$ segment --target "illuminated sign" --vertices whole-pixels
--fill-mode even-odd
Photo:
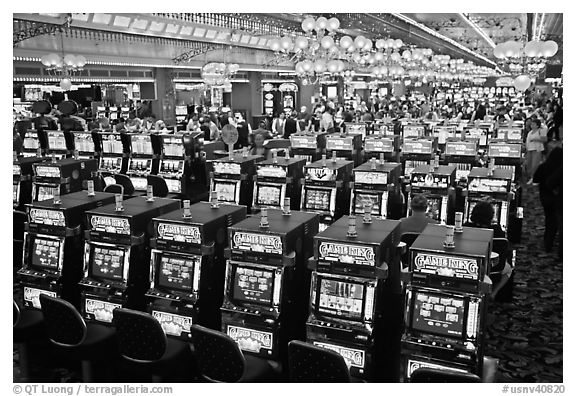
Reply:
[[[375,253],[373,248],[364,246],[344,244],[329,242],[321,242],[318,249],[319,253],[319,259],[322,260],[333,261],[347,264],[351,264],[371,266],[375,266]]]
[[[476,145],[474,142],[447,142],[445,152],[446,155],[456,155],[471,156],[475,156],[477,152]]]
[[[215,162],[213,163],[214,169],[214,173],[221,174],[227,174],[240,175],[241,173],[241,169],[240,164],[235,163],[219,162]]]
[[[387,185],[387,178],[388,174],[384,172],[362,172],[358,171],[354,173],[354,179],[355,183],[374,184],[378,184]]]
[[[163,240],[170,241],[193,244],[201,244],[201,236],[199,227],[177,224],[163,223],[159,223],[157,229],[158,237]]]
[[[36,176],[40,177],[55,178],[60,178],[60,169],[59,167],[49,166],[36,166]]]
[[[413,173],[411,175],[411,185],[417,187],[424,187],[445,188],[449,188],[449,176],[445,175],[435,175],[431,173],[427,174]]]
[[[326,150],[353,150],[353,137],[341,137],[329,136],[326,140]]]
[[[258,165],[257,168],[257,175],[263,177],[286,178],[287,174],[286,168],[278,165]]]
[[[283,250],[282,241],[280,236],[261,234],[242,232],[234,232],[232,239],[233,244],[232,249],[244,250],[261,253],[282,254]]]
[[[489,147],[489,157],[494,157],[515,158],[521,158],[521,144],[491,144]]]
[[[306,179],[314,181],[332,181],[336,180],[336,171],[325,167],[320,168],[306,168]]]
[[[442,256],[418,252],[414,258],[414,270],[421,273],[433,274],[450,277],[476,280],[479,276],[479,267],[477,259],[448,256]]]
[[[392,139],[366,138],[365,143],[365,151],[372,152],[392,152],[394,151]]]
[[[115,234],[130,235],[130,225],[128,219],[124,218],[116,217],[93,215],[90,220],[92,230],[97,231],[105,232]]]
[[[186,333],[190,333],[190,328],[192,324],[192,318],[175,314],[157,311],[152,310],[152,316],[160,323],[162,328],[166,334],[174,336],[181,336],[182,332]]]
[[[52,297],[57,297],[57,294],[55,292],[39,289],[27,287],[24,287],[24,301],[30,303],[34,308],[41,309],[39,297],[42,293]]]
[[[292,135],[290,136],[291,146],[293,148],[306,148],[315,149],[317,146],[316,136],[297,135]]]
[[[430,154],[432,151],[432,142],[427,140],[420,140],[418,141],[404,141],[403,152],[407,153],[420,154]]]
[[[268,350],[268,353],[271,353],[273,340],[273,334],[269,332],[265,332],[234,326],[227,326],[227,334],[237,342],[241,350],[258,353],[263,349]]]
[[[122,308],[122,305],[99,300],[89,299],[87,298],[85,301],[85,310],[86,314],[93,315],[95,320],[102,322],[111,323],[113,318],[113,310],[116,308]]]
[[[487,178],[473,178],[470,182],[468,187],[469,191],[478,192],[500,192],[504,193],[508,192],[508,180]]]
[[[61,227],[65,227],[65,219],[63,211],[49,210],[45,209],[32,208],[29,212],[30,223],[49,225],[57,226]]]
[[[334,351],[341,355],[344,359],[346,363],[349,367],[352,366],[360,368],[364,368],[365,360],[365,351],[340,346],[336,345],[319,342],[314,341],[314,345]]]

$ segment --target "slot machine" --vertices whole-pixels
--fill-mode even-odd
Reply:
[[[188,114],[188,108],[185,104],[184,106],[175,106],[175,110],[176,120],[177,123],[181,123],[184,122]]]
[[[54,156],[50,162],[33,163],[34,173],[32,187],[32,201],[42,201],[48,199],[53,198],[55,194],[63,195],[82,190],[84,181],[91,179],[94,173],[97,169],[97,161],[94,159],[82,160],[71,158],[66,158],[56,161]]]
[[[402,377],[406,382],[417,367],[433,367],[443,370],[474,373],[481,377],[484,357],[484,333],[487,307],[485,294],[491,289],[485,281],[490,265],[489,261],[493,234],[493,230],[462,227],[461,233],[453,233],[452,245],[445,245],[446,227],[437,225],[428,225],[422,234],[415,240],[410,249],[410,272],[404,276],[407,283],[405,299],[404,333],[402,337]]]
[[[424,138],[426,129],[425,125],[419,124],[410,124],[406,123],[401,125],[402,133],[402,138],[405,139],[417,139]]]
[[[490,136],[490,130],[486,127],[479,127],[473,124],[467,125],[463,128],[464,138],[466,140],[478,140],[478,146],[484,148],[488,145],[488,141]]]
[[[176,210],[180,207],[179,201],[159,198],[150,201],[145,197],[134,197],[123,202],[121,194],[116,194],[116,203],[103,206],[86,212],[88,228],[85,233],[83,277],[79,283],[81,291],[81,313],[85,319],[111,325],[114,310],[117,306],[145,311],[145,294],[149,287],[149,240],[151,236],[151,220],[166,213]]]
[[[287,343],[294,339],[304,340],[308,305],[307,295],[303,290],[309,290],[310,274],[306,266],[306,260],[312,256],[313,237],[318,231],[318,218],[316,214],[296,211],[282,211],[274,209],[263,209],[260,216],[250,217],[228,228],[229,248],[226,253],[229,257],[226,268],[224,300],[221,310],[222,316],[222,331],[234,339],[245,353],[282,363],[285,370],[287,369]]]
[[[145,293],[148,300],[148,310],[161,324],[167,335],[188,340],[190,333],[190,324],[197,323],[215,329],[220,330],[220,310],[223,300],[226,262],[223,253],[228,241],[226,237],[228,227],[246,218],[246,210],[244,206],[230,205],[216,205],[206,202],[199,202],[186,209],[180,209],[153,219],[154,234],[151,240],[150,289]]]
[[[352,161],[354,162],[354,166],[360,166],[362,159],[362,134],[344,134],[334,133],[326,135],[326,153],[332,153],[332,157],[336,156],[337,158]]]
[[[305,159],[300,159],[292,158],[288,157],[270,159],[262,161],[256,164],[256,171],[252,207],[253,210],[258,210],[264,207],[269,208],[284,209],[285,203],[285,198],[290,198],[290,209],[298,210],[300,208],[301,196],[301,181],[304,176]]]
[[[400,137],[396,135],[368,135],[364,141],[364,160],[366,161],[372,158],[380,158],[381,154],[383,154],[386,161],[393,162],[399,162],[399,146]]]
[[[304,180],[302,184],[301,203],[300,210],[317,213],[320,217],[320,229],[323,230],[326,226],[339,218],[349,210],[350,189],[349,182],[351,179],[354,163],[350,161],[333,158],[329,160],[323,159],[304,166]]]
[[[403,296],[401,292],[399,251],[397,247],[400,241],[400,221],[371,219],[369,212],[363,216],[345,216],[314,237],[314,258],[309,260],[309,268],[313,271],[310,292],[310,312],[307,322],[307,342],[335,351],[344,357],[352,376],[371,381],[397,382],[399,377],[400,342],[403,312]]]
[[[190,146],[191,142],[190,139],[185,139],[185,135],[179,134],[163,134],[159,136],[162,141],[162,153],[159,166],[158,175],[162,177],[166,183],[170,194],[181,195],[186,193],[187,189],[187,180],[190,173],[190,160],[192,149]]]
[[[364,139],[368,133],[369,128],[369,124],[365,122],[358,122],[354,123],[350,122],[345,122],[344,125],[344,132],[347,134],[359,134],[362,136],[362,140],[365,140]]]
[[[498,169],[507,169],[512,171],[514,183],[519,183],[522,175],[522,165],[523,163],[522,142],[506,142],[505,140],[495,139],[490,139],[488,147],[488,157],[494,160],[495,168]]]
[[[504,140],[511,143],[515,142],[520,143],[522,142],[522,126],[503,126],[499,125],[496,130],[496,138]]]
[[[397,129],[396,124],[389,122],[378,122],[378,120],[376,120],[374,125],[374,129],[372,133],[372,135],[388,136],[392,136],[396,134]]]
[[[238,205],[245,205],[250,214],[253,199],[254,185],[253,178],[256,173],[256,163],[264,160],[264,157],[255,155],[246,155],[236,154],[231,157],[230,156],[211,161],[209,161],[210,177],[210,192],[216,191],[219,202],[232,203]]]
[[[431,159],[433,159],[437,149],[437,138],[427,138],[413,139],[411,138],[403,140],[401,156],[401,162],[403,165],[404,175],[407,180],[414,169],[419,166],[428,164]]]
[[[47,155],[41,144],[41,137],[43,138],[42,140],[46,139],[46,132],[42,130],[27,130],[24,136],[23,143],[22,153],[25,158],[34,157],[38,156]],[[38,154],[40,149],[40,155]]]
[[[103,106],[97,106],[96,113],[96,118],[98,119],[102,118],[107,117],[108,113],[107,107]]]
[[[446,143],[443,162],[444,164],[456,167],[456,180],[467,179],[471,169],[478,161],[478,143],[476,140],[470,141],[463,141],[458,138],[449,138]]]
[[[61,159],[66,158],[69,153],[65,132],[60,130],[56,131],[49,130],[44,132],[46,136],[45,139],[45,146],[42,147],[43,151],[48,155],[54,156],[57,159]],[[40,139],[41,145],[42,145],[44,139]]]
[[[28,220],[24,237],[24,248],[22,253],[22,267],[18,272],[21,282],[24,305],[29,308],[40,309],[39,295],[44,293],[63,298],[79,308],[80,299],[78,283],[82,276],[83,238],[83,231],[86,227],[84,215],[85,211],[113,202],[114,194],[96,192],[93,196],[84,191],[80,191],[63,196],[59,202],[51,199],[26,205]]]
[[[401,163],[390,163],[372,159],[353,170],[350,205],[350,214],[361,215],[364,211],[364,204],[369,201],[372,205],[372,215],[378,218],[384,219],[389,218],[400,218],[402,201],[401,194]],[[398,210],[398,203],[400,203],[400,210]]]
[[[110,121],[117,120],[119,111],[118,112],[118,107],[114,106],[110,106],[108,109],[109,119]]]
[[[291,148],[291,152],[294,157],[300,159],[305,159],[307,164],[319,160],[326,151],[326,132],[315,133],[311,132],[299,132],[294,134],[290,135]]]
[[[92,132],[71,131],[66,133],[72,137],[70,139],[73,143],[71,150],[77,152],[79,159],[86,159],[95,158],[98,160],[97,156],[97,152]]]
[[[121,106],[120,109],[120,117],[123,118],[125,119],[123,120],[127,120],[129,119],[130,111],[130,107]]]
[[[514,194],[512,191],[512,171],[505,169],[493,169],[491,174],[489,168],[484,168],[474,167],[470,173],[464,212],[465,222],[469,222],[472,211],[478,201],[487,201],[492,205],[494,212],[493,224],[499,224],[506,233],[509,229],[510,219],[516,215],[515,210],[511,210],[513,206]]]
[[[436,167],[433,165],[422,165],[414,169],[410,177],[410,185],[407,203],[407,217],[411,214],[410,202],[413,196],[417,194],[423,194],[427,197],[428,205],[425,215],[443,224],[453,224],[454,220],[455,207],[455,182],[456,168],[453,166],[444,165]]]
[[[432,137],[437,138],[438,140],[438,146],[441,151],[444,151],[447,139],[450,138],[456,138],[456,126],[445,126],[437,125],[432,127]]]
[[[128,135],[124,133],[108,132],[99,131],[93,135],[96,139],[96,145],[99,161],[99,170],[106,179],[106,184],[115,184],[114,175],[119,173],[126,174],[128,166],[128,158],[130,151],[130,139]]]
[[[158,147],[154,151],[152,136],[146,133],[139,134],[133,133],[128,134],[130,142],[130,154],[127,167],[126,174],[130,179],[134,187],[135,191],[146,191],[148,183],[147,176],[151,174],[156,174],[158,167],[158,154],[162,149]],[[158,146],[157,138],[154,139],[154,146]]]
[[[24,210],[24,205],[32,202],[32,181],[34,173],[34,164],[49,161],[49,159],[45,157],[18,157],[14,156],[13,161],[13,205],[15,209]]]

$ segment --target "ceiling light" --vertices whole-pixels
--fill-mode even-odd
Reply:
[[[117,15],[114,20],[113,25],[121,27],[128,27],[130,24],[131,18],[118,15]]]
[[[109,14],[94,14],[92,22],[93,21],[94,23],[103,24],[108,24],[111,20],[112,16]]]

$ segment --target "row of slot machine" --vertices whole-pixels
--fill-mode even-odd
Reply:
[[[502,226],[511,241],[520,241],[522,224],[521,189],[518,185],[518,170],[522,163],[522,143],[512,140],[490,140],[485,149],[490,157],[485,168],[479,158],[480,142],[472,140],[447,139],[443,156],[437,154],[437,137],[404,138],[401,156],[393,152],[376,152],[363,163],[356,165],[356,161],[346,154],[346,150],[332,150],[332,158],[326,158],[326,152],[339,146],[329,145],[331,141],[362,142],[360,134],[296,134],[291,136],[291,154],[266,160],[261,157],[238,153],[209,162],[210,174],[210,191],[215,192],[221,201],[247,206],[249,213],[254,213],[263,208],[284,209],[287,205],[293,210],[311,211],[320,215],[321,230],[344,215],[362,213],[363,204],[368,201],[372,204],[372,212],[375,217],[397,219],[410,214],[410,201],[415,194],[425,194],[429,201],[427,215],[442,224],[454,224],[454,212],[463,212],[467,222],[477,201],[489,200],[495,209],[495,222]],[[391,143],[399,140],[399,136],[377,136],[376,139],[387,140]],[[364,142],[365,147],[371,135],[367,135]],[[347,152],[352,155],[354,150]]]
[[[407,380],[415,367],[428,366],[478,373],[481,367],[485,302],[478,294],[478,281],[486,274],[493,231],[464,228],[463,235],[454,237],[455,245],[440,252],[445,226],[432,225],[412,244],[410,272],[402,275],[400,262],[401,248],[398,220],[372,218],[369,203],[361,216],[343,216],[323,231],[319,231],[320,217],[312,212],[264,209],[256,216],[247,216],[246,206],[221,203],[213,196],[211,202],[185,203],[166,198],[134,197],[124,200],[121,195],[100,192],[80,191],[29,205],[21,268],[18,272],[25,309],[40,309],[39,296],[45,294],[62,297],[75,305],[85,320],[111,326],[114,308],[125,307],[148,312],[157,319],[168,337],[189,341],[191,324],[196,323],[224,332],[236,341],[244,353],[276,362],[287,370],[287,343],[295,338],[335,351],[343,356],[353,376],[369,381],[393,382]],[[404,289],[401,283],[403,277],[409,286]]]
[[[195,196],[206,191],[206,173],[203,152],[204,144],[200,133],[180,134],[152,134],[122,133],[99,131],[88,132],[74,131],[54,131],[28,130],[25,136],[22,157],[14,159],[13,180],[13,199],[15,207],[23,208],[23,204],[52,197],[53,191],[62,180],[81,180],[92,176],[83,174],[87,172],[99,173],[104,177],[106,184],[116,183],[115,174],[124,174],[129,177],[135,191],[145,193],[148,183],[148,175],[158,175],[165,181],[168,193],[176,197],[188,198],[194,201],[200,200]],[[78,188],[62,189],[61,194],[78,191]],[[81,172],[81,178],[76,174]]]

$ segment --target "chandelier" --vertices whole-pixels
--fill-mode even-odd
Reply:
[[[204,65],[201,70],[201,76],[204,84],[208,87],[231,89],[231,78],[239,71],[239,65],[235,63],[225,63],[211,62]]]
[[[555,55],[558,50],[558,44],[552,40],[546,41],[541,41],[533,40],[525,43],[522,41],[508,41],[497,45],[494,49],[493,54],[498,59],[501,66],[507,67],[510,73],[515,76],[514,85],[517,90],[524,91],[530,86],[531,80],[542,72],[546,65],[547,60]]]

